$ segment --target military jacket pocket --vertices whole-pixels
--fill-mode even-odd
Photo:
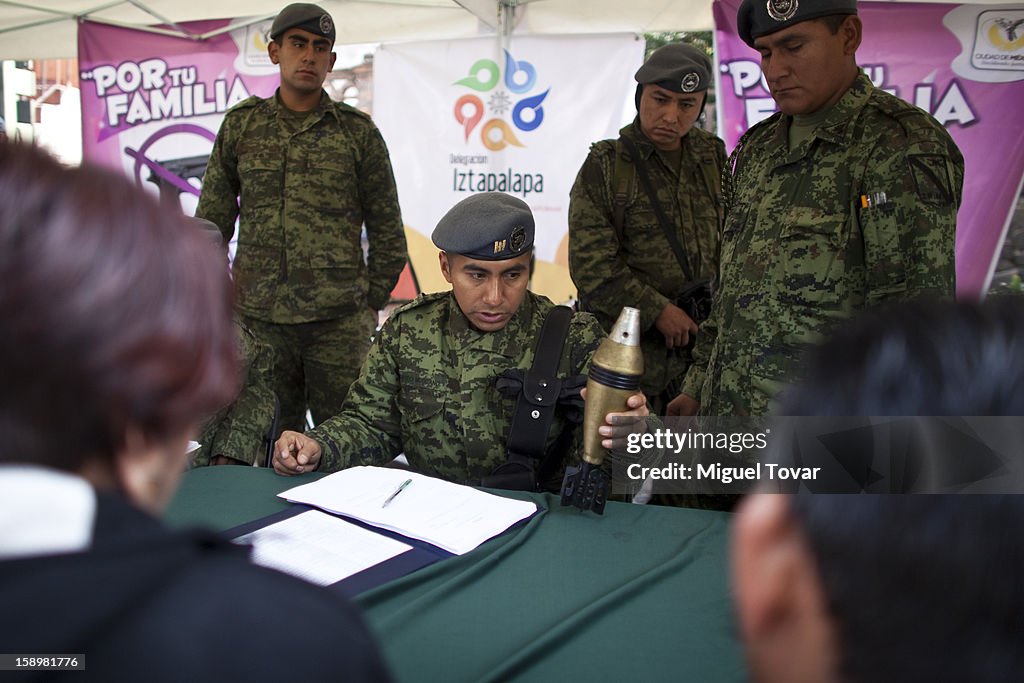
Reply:
[[[420,423],[430,420],[440,420],[445,403],[445,394],[440,387],[427,384],[411,384],[403,382],[398,400],[403,422],[412,425],[416,425],[415,431],[420,431],[425,426]]]
[[[364,299],[368,285],[367,280],[359,265],[349,262],[344,258],[345,254],[340,252],[334,254],[326,253],[314,254],[309,260],[312,290],[316,300],[316,305],[325,310],[337,311],[354,308],[365,305]],[[296,270],[295,276],[296,284],[300,284],[301,278]]]
[[[787,304],[806,305],[841,305],[845,295],[844,284],[846,247],[849,237],[849,222],[846,216],[829,213],[813,207],[791,207],[784,216],[780,234],[780,251],[778,263],[781,270],[779,299]]]
[[[331,213],[350,211],[358,215],[360,203],[358,199],[358,186],[352,163],[346,156],[340,157],[326,157],[310,160],[310,176],[307,180],[308,193],[310,204],[322,212]]]
[[[271,306],[274,296],[274,284],[279,279],[281,268],[281,257],[278,251],[247,244],[239,249],[233,265],[234,282],[239,305],[252,307]]]
[[[284,172],[282,160],[265,155],[257,154],[248,154],[239,158],[238,167],[241,188],[240,193],[240,205],[247,210],[278,206],[282,199],[284,187]]]

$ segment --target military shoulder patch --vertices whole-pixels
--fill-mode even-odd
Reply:
[[[910,154],[907,158],[917,194],[920,199],[927,204],[946,206],[953,203],[952,183],[948,173],[947,160],[945,156],[936,154]]]
[[[398,307],[392,312],[392,316],[409,310],[414,309],[439,300],[448,297],[450,293],[449,291],[440,291],[442,292],[423,293],[419,294],[416,298],[409,302]]]
[[[340,102],[333,102],[336,111],[340,114],[353,114],[362,117],[368,121],[372,121],[372,117],[364,111],[350,105]]]
[[[251,96],[229,108],[228,113],[235,111],[254,107],[264,102],[266,100],[255,95]]]

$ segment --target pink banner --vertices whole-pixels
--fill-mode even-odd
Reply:
[[[948,129],[965,157],[965,183],[956,236],[957,290],[961,296],[974,296],[985,289],[1024,178],[1024,39],[1024,5],[1009,6],[961,5],[889,2],[859,2],[859,13],[864,25],[863,42],[856,56],[874,84],[929,112]],[[713,5],[720,81],[718,100],[722,121],[721,133],[730,151],[746,129],[776,111],[761,74],[759,54],[738,39],[735,17],[741,0],[716,0]]]
[[[268,61],[265,33],[270,23],[250,26],[201,41],[167,36],[85,21],[79,25],[79,61],[82,103],[83,156],[86,160],[121,169],[141,186],[179,203],[187,214],[192,214],[200,189],[200,182],[212,144],[226,110],[251,95],[271,96],[279,83],[278,68]],[[226,26],[230,20],[183,23],[185,31],[198,35]]]

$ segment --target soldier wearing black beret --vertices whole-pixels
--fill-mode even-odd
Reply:
[[[297,28],[328,39],[331,45],[334,44],[336,36],[334,23],[332,17],[322,8],[314,4],[306,3],[293,3],[281,10],[273,22],[269,35],[272,40],[278,40],[287,29]]]
[[[781,0],[767,0],[767,2],[744,2],[739,9],[737,19],[738,32],[742,40],[750,47],[755,47],[754,40],[759,37],[772,34],[790,26],[809,20],[830,16],[857,15],[857,0]]]
[[[273,389],[281,403],[281,426],[299,430],[306,422],[307,411],[318,422],[339,411],[378,323],[378,312],[385,307],[407,259],[405,235],[389,154],[381,134],[367,114],[345,103],[333,101],[322,86],[335,63],[336,24],[328,12],[316,4],[296,3],[283,8],[272,23],[267,51],[271,62],[279,67],[280,86],[271,98],[253,96],[228,110],[207,164],[197,216],[216,222],[226,241],[232,237],[237,223],[240,236],[233,272],[241,321],[274,352]],[[364,225],[369,249],[365,258],[360,239]]]
[[[662,47],[653,52],[644,64],[639,68],[634,77],[638,84],[636,91],[635,102],[639,111],[642,90],[646,84],[652,84],[671,92],[683,94],[708,92],[712,79],[711,60],[703,51],[688,43],[674,43]],[[701,99],[701,113],[706,102],[706,97]]]
[[[395,311],[380,330],[341,413],[305,434],[286,430],[278,441],[273,464],[277,473],[330,472],[354,465],[385,464],[403,451],[412,470],[451,481],[517,488],[504,476],[499,484],[492,475],[512,461],[505,456],[524,372],[532,366],[542,328],[555,306],[549,299],[528,291],[536,221],[528,205],[522,199],[499,192],[473,194],[454,205],[439,221],[431,237],[439,250],[440,269],[452,290],[424,295]],[[571,316],[564,339],[548,340],[549,351],[558,361],[559,392],[550,426],[541,428],[533,416],[522,429],[546,432],[536,445],[544,451],[517,452],[517,457],[531,459],[552,452],[548,467],[535,469],[538,479],[530,484],[557,491],[566,463],[575,463],[580,454],[579,425],[572,422],[564,402],[577,400],[592,355],[604,335],[595,317],[579,312]],[[638,393],[630,397],[627,411],[615,425],[605,424],[607,439],[624,439],[635,419],[647,415],[645,396]]]
[[[487,261],[505,260],[517,257],[532,250],[535,231],[535,221],[529,206],[521,199],[499,192],[487,192],[470,196],[453,206],[438,223],[432,235],[433,243],[444,252]]]
[[[569,269],[578,292],[581,309],[594,313],[605,328],[610,330],[624,305],[640,309],[645,372],[641,385],[658,413],[677,394],[679,383],[689,364],[688,348],[702,321],[690,292],[701,291],[706,302],[710,300],[709,282],[716,275],[720,240],[721,173],[725,166],[724,142],[696,125],[706,103],[713,76],[712,63],[704,50],[686,43],[672,43],[655,50],[635,74],[637,118],[621,130],[619,139],[594,143],[571,191],[569,217]]]
[[[770,411],[780,389],[799,375],[799,350],[822,339],[843,319],[874,306],[916,297],[952,297],[955,293],[955,232],[964,174],[963,157],[948,132],[927,113],[874,86],[855,61],[863,32],[855,0],[743,0],[736,19],[741,38],[760,53],[763,77],[780,111],[750,128],[740,140],[728,167],[732,170],[724,230],[731,245],[723,251],[720,282],[711,316],[694,349],[695,363],[687,375],[682,395],[669,405],[669,415],[760,416]]]

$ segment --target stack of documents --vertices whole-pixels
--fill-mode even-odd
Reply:
[[[259,565],[276,569],[313,583],[324,586],[333,584],[408,551],[412,550],[412,546],[316,510],[312,510],[262,528],[233,540],[238,543],[252,546],[252,561]]]
[[[535,503],[496,496],[468,487],[400,469],[373,467],[352,467],[310,483],[277,494],[288,501],[313,506],[329,512],[346,516],[426,542],[458,555],[466,553],[538,511]]]

